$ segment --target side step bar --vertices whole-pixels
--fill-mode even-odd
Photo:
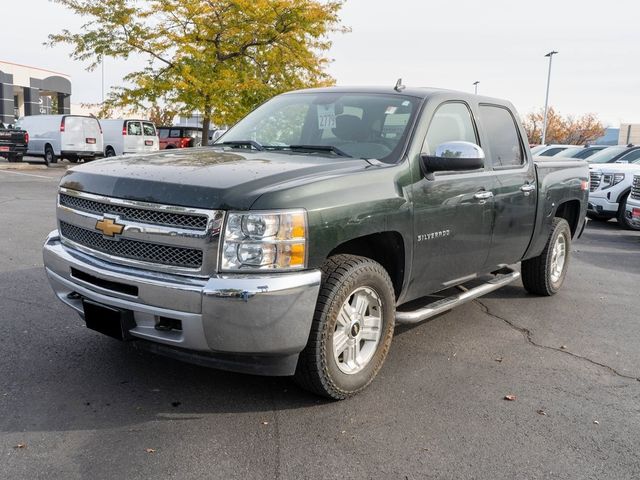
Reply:
[[[504,269],[492,279],[485,283],[468,290],[461,286],[459,288],[465,290],[458,294],[438,300],[423,307],[412,311],[396,311],[396,323],[412,324],[418,323],[439,314],[498,289],[514,281],[520,277],[520,273],[510,269],[504,270]]]

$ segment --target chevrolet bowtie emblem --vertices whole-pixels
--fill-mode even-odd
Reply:
[[[96,222],[95,228],[103,233],[103,235],[109,237],[113,237],[122,233],[124,229],[124,225],[118,224],[115,220],[108,218],[104,218]]]

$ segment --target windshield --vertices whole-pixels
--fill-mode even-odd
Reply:
[[[309,154],[374,159],[390,162],[396,162],[408,132],[408,126],[415,115],[420,99],[401,95],[342,93],[325,92],[321,93],[305,93],[281,95],[267,102],[251,113],[220,138],[217,144],[235,144],[270,150],[279,150]]]
[[[609,147],[589,157],[587,161],[590,163],[607,163],[620,154],[629,148],[625,146],[615,146],[613,147]]]
[[[556,155],[553,155],[556,157],[571,158],[575,155],[585,149],[583,148],[585,147],[574,147],[572,148],[568,148],[562,151]]]

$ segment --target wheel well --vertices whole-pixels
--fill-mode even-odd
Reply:
[[[111,145],[107,145],[105,148],[105,153],[110,150],[114,152],[115,154],[115,150]]]
[[[576,235],[579,222],[580,206],[580,202],[577,200],[570,200],[559,205],[554,216],[565,219],[568,223],[571,229],[572,237]]]
[[[44,151],[46,152],[47,148],[51,148],[50,149],[55,152],[52,145],[50,143],[46,143],[44,147]]]
[[[631,190],[631,187],[629,187],[629,188],[620,193],[616,201],[618,202],[616,203],[621,203],[621,202],[625,195],[629,194]],[[622,208],[622,205],[620,205],[620,208]]]
[[[329,256],[340,254],[348,254],[357,255],[369,258],[381,264],[385,269],[389,275],[393,284],[396,298],[401,294],[403,284],[405,265],[405,255],[403,238],[398,232],[392,231],[387,231],[364,236],[353,239],[339,245],[330,252]]]

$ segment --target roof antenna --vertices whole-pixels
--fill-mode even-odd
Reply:
[[[394,90],[398,92],[399,92],[403,91],[406,87],[402,83],[402,78],[399,78],[397,81],[395,87],[394,85]]]

